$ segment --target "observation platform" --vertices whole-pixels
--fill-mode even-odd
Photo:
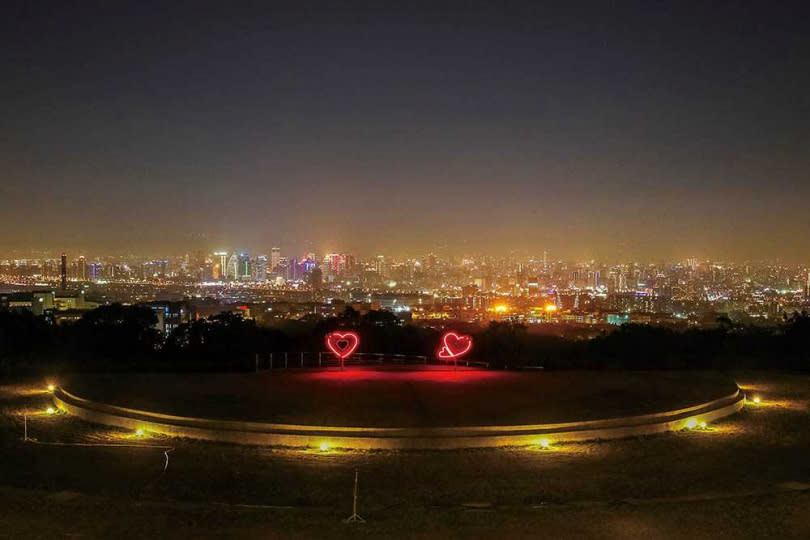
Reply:
[[[245,444],[373,449],[460,448],[533,445],[544,439],[551,442],[629,437],[683,429],[690,420],[710,422],[739,411],[745,398],[729,376],[707,372],[501,371],[445,366],[354,366],[343,369],[281,369],[257,373],[77,375],[62,382],[53,394],[56,406],[89,422],[184,437]]]

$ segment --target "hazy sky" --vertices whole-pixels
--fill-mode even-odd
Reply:
[[[771,257],[810,261],[810,43],[806,2],[568,2],[400,3],[400,8],[381,9],[379,3],[177,2],[31,2],[4,2],[0,38],[0,250],[35,248],[129,252],[271,247],[400,254],[447,248],[460,252],[548,251],[566,257],[682,258],[691,255],[741,259]]]

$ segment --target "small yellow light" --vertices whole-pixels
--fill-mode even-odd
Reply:
[[[53,407],[49,407],[46,409],[46,413],[50,415],[55,414],[56,411],[55,410]]]
[[[706,421],[702,421],[699,423],[699,427],[702,429],[706,429],[707,427],[707,423]]]
[[[329,447],[328,443],[324,442],[322,442],[319,447],[320,449],[320,451],[324,452],[328,451]]]
[[[756,404],[758,404],[762,401],[761,400],[760,396],[756,396],[753,398],[753,402]]]
[[[144,435],[144,430],[142,429],[137,429],[135,433],[136,436],[141,437]]]
[[[54,392],[55,388],[55,385],[51,384],[50,383],[47,387],[47,390],[50,392]]]
[[[686,423],[686,427],[689,429],[693,429],[697,427],[698,423],[696,419],[692,418],[689,418]]]
[[[541,439],[540,438],[539,444],[543,449],[547,449],[550,447],[551,443],[549,439],[545,438]]]

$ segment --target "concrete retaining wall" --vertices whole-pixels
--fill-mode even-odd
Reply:
[[[301,447],[317,447],[324,443],[333,448],[372,449],[443,449],[537,445],[540,439],[547,439],[552,442],[623,438],[683,429],[689,419],[710,422],[738,412],[743,406],[745,397],[738,389],[735,393],[713,401],[671,411],[628,417],[552,424],[431,428],[378,428],[299,425],[228,421],[176,416],[125,408],[91,401],[71,394],[62,388],[57,388],[53,397],[58,408],[89,422],[134,430],[138,429],[173,436],[243,444]]]

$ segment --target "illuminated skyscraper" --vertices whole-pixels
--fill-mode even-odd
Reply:
[[[61,287],[62,291],[66,291],[67,271],[67,263],[66,254],[62,252],[61,257]]]
[[[354,258],[350,255],[339,253],[326,254],[323,262],[329,275],[333,276],[337,276],[353,267]]]
[[[248,253],[243,251],[239,253],[237,258],[238,264],[236,279],[244,281],[250,280],[251,276],[251,262]]]
[[[101,277],[102,267],[103,269],[101,262],[94,262],[87,265],[88,273],[88,278],[92,281],[97,281]]]
[[[300,270],[298,260],[296,257],[294,257],[288,261],[286,271],[286,276],[285,276],[288,281],[294,281],[300,279]]]
[[[87,269],[86,258],[83,256],[79,256],[77,263],[77,278],[81,281],[86,280],[87,276]]]
[[[225,267],[224,278],[227,280],[236,280],[238,275],[239,269],[239,262],[237,254],[233,252],[228,259]]]
[[[267,277],[268,258],[264,255],[259,255],[254,259],[252,267],[252,277],[253,281],[260,282],[266,281]]]
[[[277,267],[278,267],[281,260],[281,255],[280,248],[276,247],[273,247],[270,252],[269,271],[276,271]]]
[[[228,255],[226,251],[218,251],[214,253],[215,259],[218,263],[220,267],[222,273],[225,274],[225,269],[227,266],[228,259]]]
[[[810,270],[806,270],[806,277],[805,296],[805,300],[810,301]]]
[[[212,276],[214,280],[225,280],[227,272],[228,255],[226,251],[217,251],[213,253],[213,269]]]

